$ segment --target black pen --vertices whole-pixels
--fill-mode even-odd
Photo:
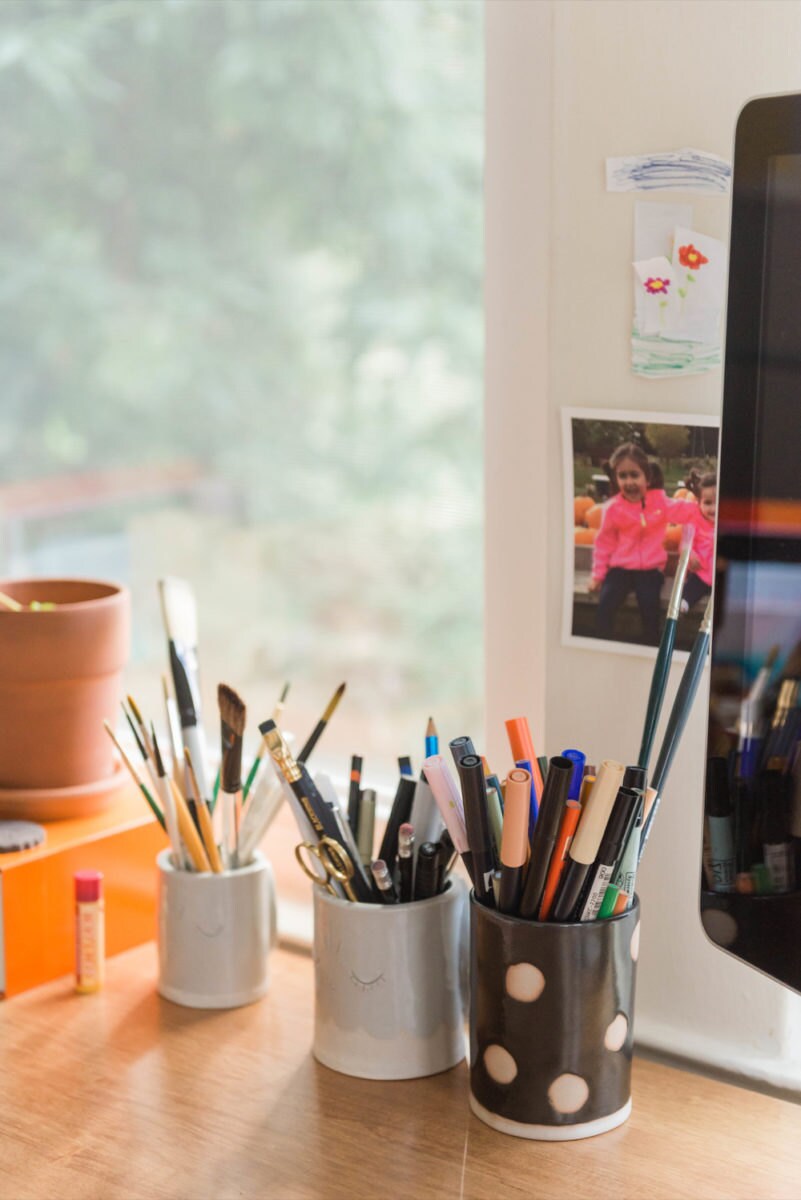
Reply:
[[[539,806],[538,816],[531,838],[531,851],[530,860],[519,908],[519,915],[530,920],[538,914],[553,851],[557,838],[574,771],[574,761],[564,756],[555,756],[550,762]]]
[[[466,755],[475,755],[475,750],[472,741],[469,736],[460,736],[451,740],[449,744],[454,762],[457,768],[462,757]]]
[[[483,765],[481,758],[472,752],[457,760],[457,768],[460,779],[464,809],[465,826],[472,863],[476,899],[494,908],[493,874],[496,866],[494,850],[489,821]]]
[[[601,841],[596,859],[591,872],[589,886],[580,912],[579,921],[596,920],[607,888],[612,881],[625,844],[636,821],[638,812],[643,802],[642,794],[638,790],[621,786],[618,791],[611,814]]]
[[[439,888],[441,847],[438,843],[424,843],[419,846],[414,875],[414,900],[420,900],[428,899],[438,894]]]

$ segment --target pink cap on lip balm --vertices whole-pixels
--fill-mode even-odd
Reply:
[[[102,895],[103,873],[95,870],[83,870],[74,873],[75,899],[79,902],[91,902],[98,901]]]

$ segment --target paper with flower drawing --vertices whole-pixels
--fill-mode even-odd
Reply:
[[[632,366],[636,374],[660,378],[682,373],[701,373],[721,364],[721,325],[726,276],[726,247],[719,241],[693,229],[693,210],[691,205],[640,203],[635,206],[634,241],[634,320],[632,334]]]

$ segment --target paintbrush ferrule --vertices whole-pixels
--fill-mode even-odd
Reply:
[[[680,612],[681,599],[693,545],[694,535],[694,530],[692,526],[685,526],[682,535],[680,552],[667,612],[667,619],[678,620]]]

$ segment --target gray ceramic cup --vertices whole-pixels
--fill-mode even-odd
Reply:
[[[502,1132],[529,1139],[572,1140],[602,1133],[625,1122],[631,1110],[631,1067],[636,963],[639,951],[640,907],[636,896],[632,908],[618,917],[581,923],[535,922],[505,915],[471,900],[471,1109],[483,1122]]]
[[[159,881],[158,916],[159,993],[175,1003],[196,1008],[231,1008],[251,1003],[265,994],[269,985],[268,955],[276,939],[276,905],[272,867],[258,850],[249,866],[216,874],[176,870],[170,863],[170,850],[163,850],[157,858]]]
[[[313,1052],[317,1061],[343,1074],[385,1080],[423,1077],[444,1071],[461,1062],[465,1055],[465,1011],[467,952],[467,909],[465,884],[454,877],[445,892],[428,900],[394,905],[354,903],[331,896],[322,888],[314,888],[315,1018]]]

